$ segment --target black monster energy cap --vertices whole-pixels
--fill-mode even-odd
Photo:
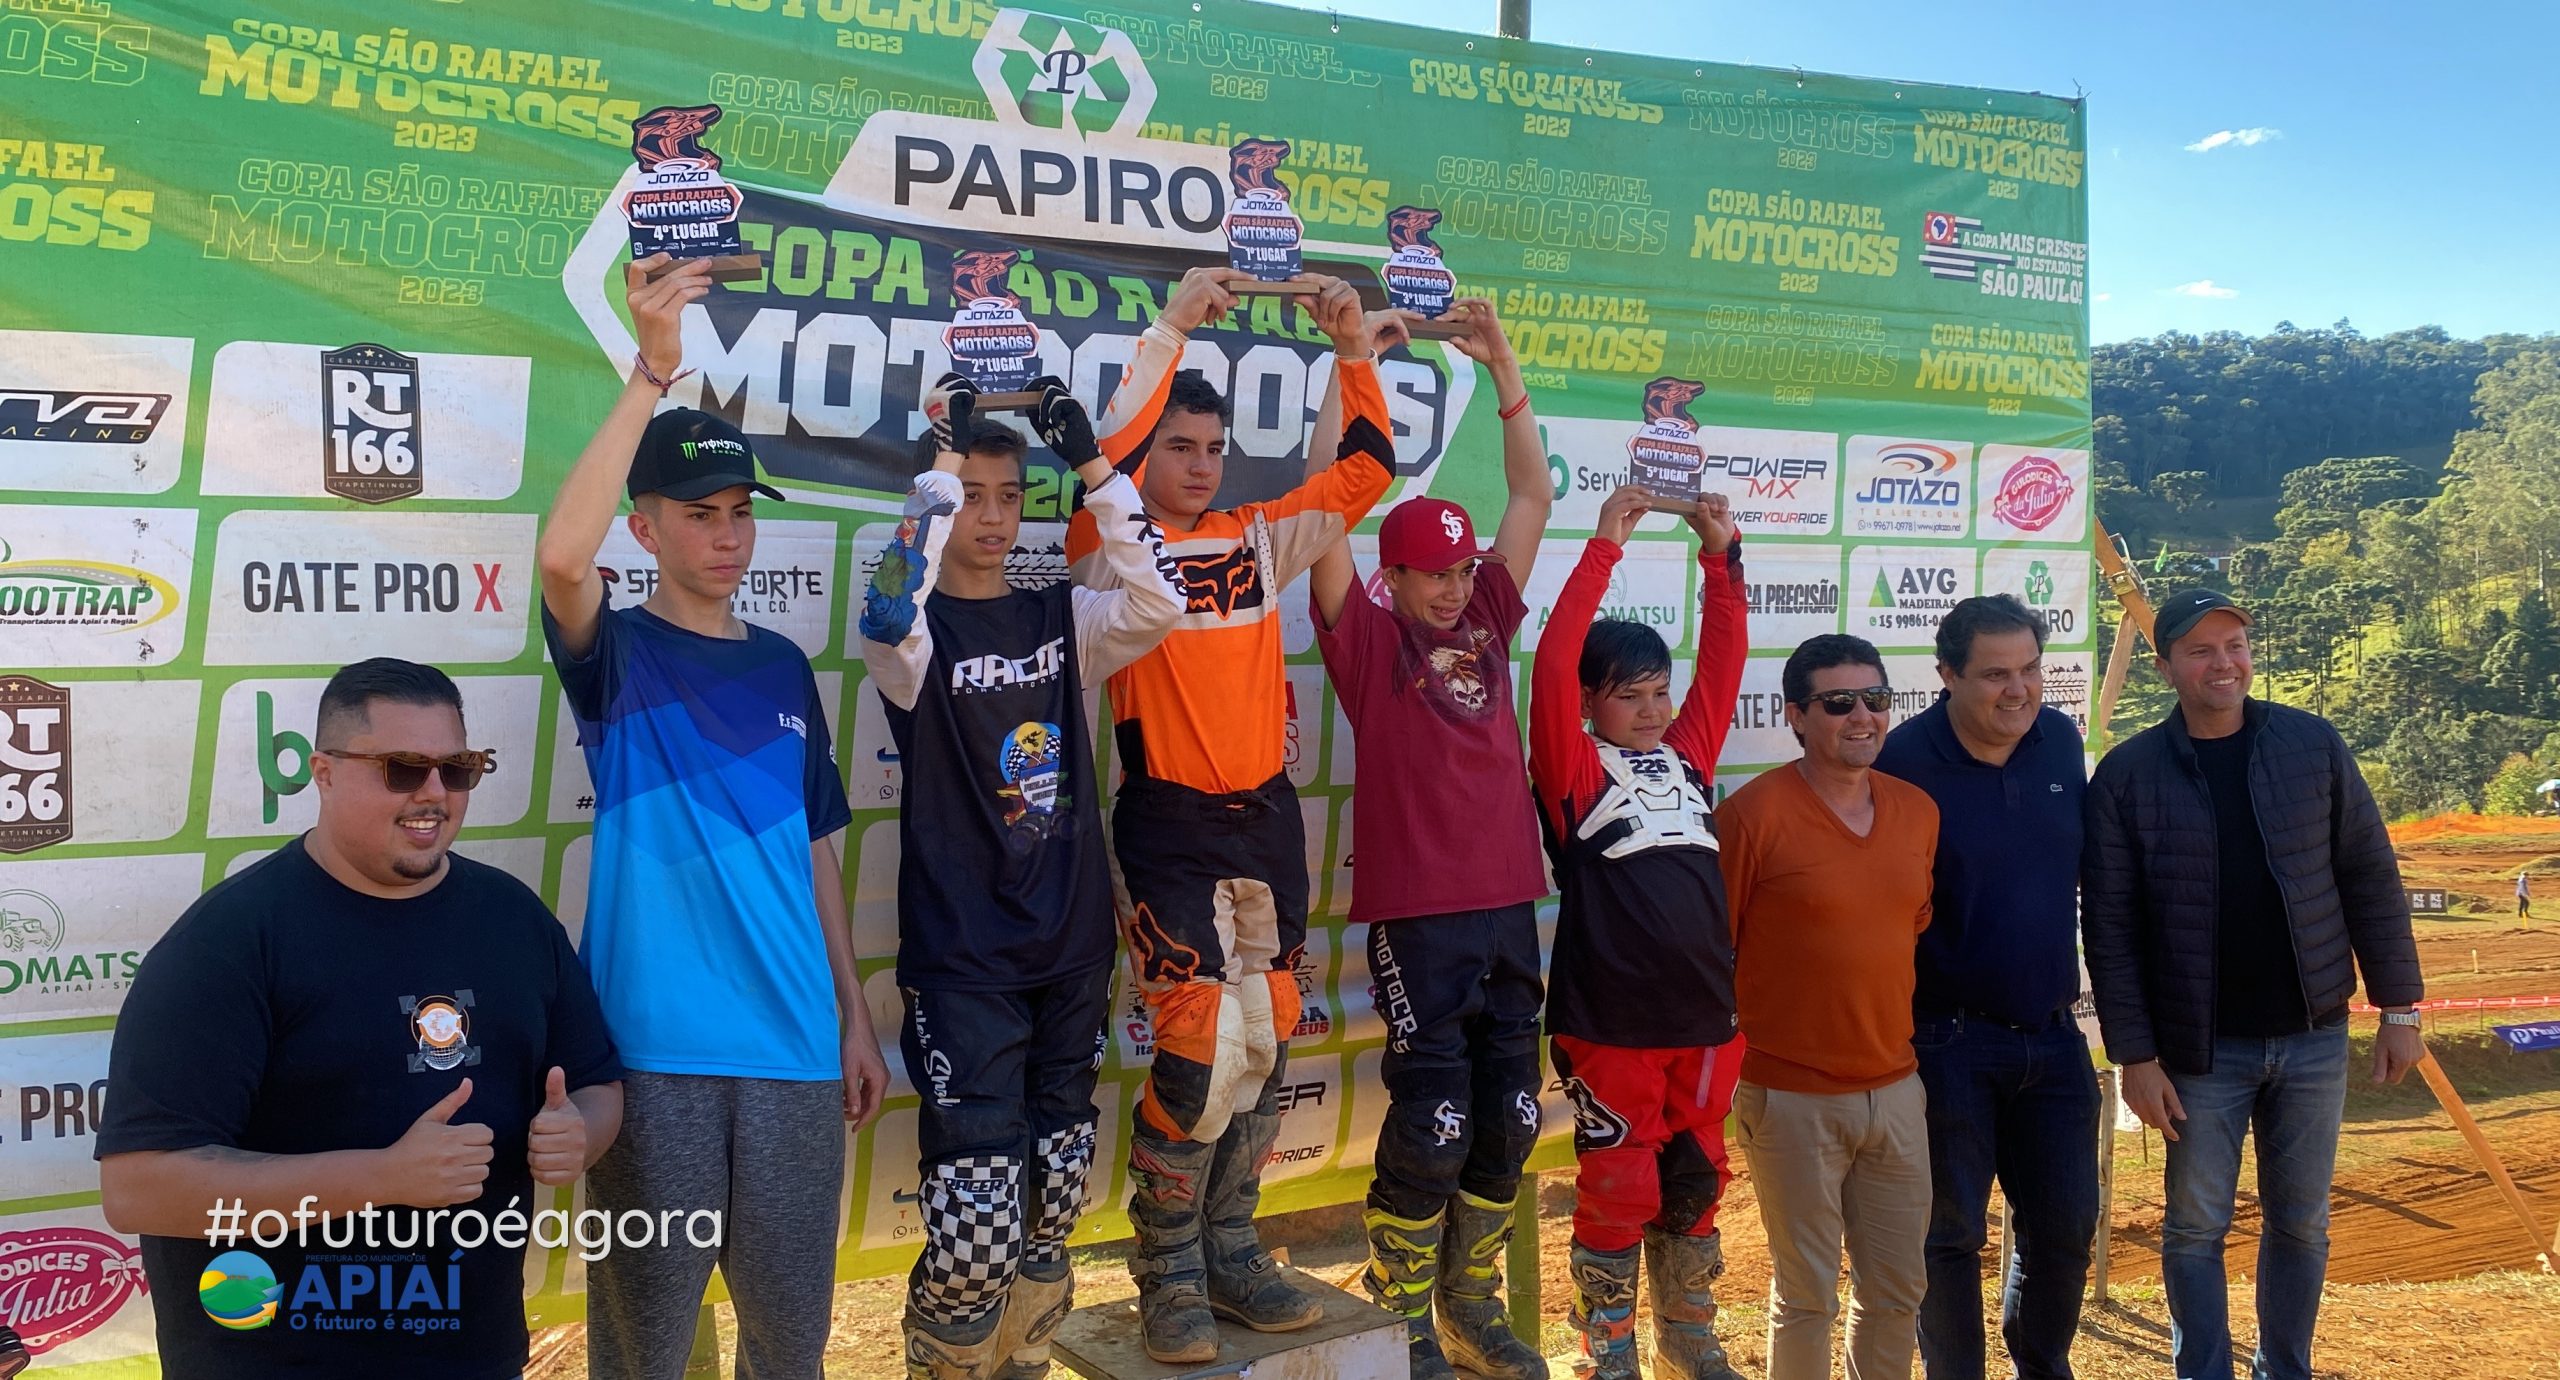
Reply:
[[[633,499],[652,492],[680,502],[692,502],[733,487],[748,486],[761,496],[782,502],[785,495],[758,480],[755,456],[742,433],[726,420],[693,408],[674,408],[652,417],[635,454],[628,481],[628,493]]]

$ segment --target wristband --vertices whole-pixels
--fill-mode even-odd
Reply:
[[[1529,396],[1524,389],[1520,398],[1510,405],[1501,409],[1498,414],[1498,420],[1508,421],[1528,406]]]
[[[642,377],[659,388],[663,397],[671,390],[673,383],[693,373],[693,369],[681,369],[673,377],[662,378],[647,364],[644,357],[635,352],[633,363],[635,371]]]

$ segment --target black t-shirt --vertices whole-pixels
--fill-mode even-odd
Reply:
[[[2209,788],[2217,833],[2220,889],[2217,931],[2216,1031],[2221,1036],[2269,1037],[2298,1033],[2311,1028],[2285,901],[2270,864],[2247,780],[2255,727],[2225,737],[2192,741]]]
[[[280,1155],[388,1147],[467,1076],[474,1088],[452,1121],[489,1125],[494,1135],[492,1171],[474,1208],[488,1215],[551,1207],[551,1190],[536,1191],[525,1156],[529,1121],[542,1104],[548,1068],[560,1065],[571,1092],[622,1076],[587,977],[561,926],[533,893],[509,875],[454,854],[446,877],[422,896],[398,901],[365,896],[331,878],[296,840],[201,897],[143,960],[116,1025],[97,1155],[221,1146]],[[478,1380],[517,1376],[527,1359],[520,1246],[396,1248],[389,1239],[418,1242],[417,1210],[393,1207],[374,1220],[375,1249],[365,1248],[362,1218],[332,1222],[342,1248],[309,1227],[309,1248],[241,1241],[218,1250],[201,1236],[142,1238],[163,1371],[172,1380],[270,1380],[274,1377]],[[214,1321],[214,1306],[236,1315],[260,1268],[277,1289],[272,1320],[239,1330]],[[257,1259],[232,1264],[229,1290],[204,1279],[218,1257],[236,1249]]]
[[[901,830],[899,983],[912,988],[963,991],[1015,990],[1042,985],[1110,963],[1116,939],[1093,753],[1085,719],[1071,586],[1063,584],[972,600],[937,591],[924,602],[933,656],[911,711],[883,697],[887,720],[906,770]]]

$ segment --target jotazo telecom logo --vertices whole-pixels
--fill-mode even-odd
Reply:
[[[1153,105],[1157,88],[1130,38],[1120,30],[1018,9],[1000,9],[972,61],[973,71],[1001,120],[1085,135],[1135,134]]]

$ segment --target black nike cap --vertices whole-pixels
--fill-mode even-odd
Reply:
[[[2236,616],[2244,627],[2255,625],[2253,618],[2226,595],[2214,590],[2198,588],[2179,592],[2156,604],[2152,643],[2164,657],[2176,639],[2190,631],[2206,616],[2217,611],[2229,611]]]

